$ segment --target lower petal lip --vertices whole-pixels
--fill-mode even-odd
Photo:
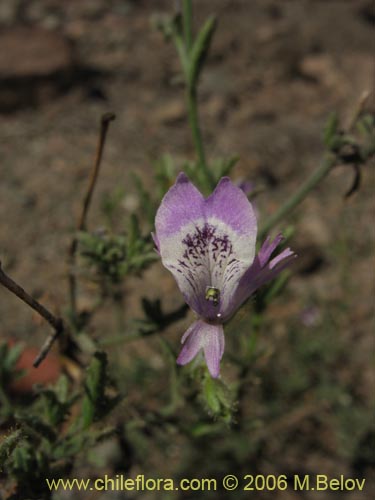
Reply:
[[[207,366],[213,378],[217,378],[220,373],[220,362],[223,355],[225,342],[224,337],[223,328],[221,324],[212,324],[200,319],[199,319],[189,327],[182,338],[183,346],[181,351],[177,359],[177,363],[181,365],[185,365],[194,359],[201,350],[203,350]]]

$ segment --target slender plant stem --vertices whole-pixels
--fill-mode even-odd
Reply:
[[[176,32],[174,38],[175,43],[184,75],[186,87],[186,103],[187,107],[189,124],[192,132],[192,137],[194,146],[198,159],[198,167],[202,170],[208,187],[213,188],[213,177],[207,165],[205,152],[199,120],[197,96],[197,82],[191,82],[191,64],[192,66],[191,54],[193,43],[192,10],[192,0],[182,0],[182,33]]]
[[[277,212],[271,216],[261,228],[259,232],[259,238],[262,240],[267,233],[295,208],[301,203],[311,190],[312,190],[327,176],[330,171],[340,159],[340,153],[327,152],[322,162],[306,181],[303,183],[295,194],[281,206]],[[350,118],[346,129],[347,133],[353,129],[370,95],[370,92],[366,90],[361,95],[354,109]],[[351,194],[352,190],[351,188],[348,193]],[[357,187],[354,183],[354,189]],[[354,168],[358,168],[357,164]]]
[[[313,190],[328,174],[335,164],[337,160],[336,154],[331,153],[327,153],[322,162],[311,175],[289,199],[280,207],[278,211],[269,218],[259,231],[259,238],[262,240],[269,231],[282,220],[305,199],[309,192]]]
[[[11,292],[32,308],[34,310],[50,324],[54,330],[54,333],[49,336],[43,346],[39,354],[33,363],[34,367],[38,367],[45,358],[50,350],[54,342],[57,338],[64,330],[64,324],[61,318],[55,316],[39,302],[28,294],[25,290],[6,274],[3,270],[0,262],[0,283]]]
[[[194,146],[196,150],[198,156],[199,162],[203,168],[206,166],[206,161],[204,148],[200,126],[199,121],[197,101],[197,92],[195,88],[193,89],[187,88],[187,95],[188,113],[190,126],[192,131]]]
[[[187,102],[189,123],[191,128],[194,146],[196,152],[198,157],[199,166],[204,173],[208,184],[211,189],[213,186],[213,180],[212,175],[207,165],[204,147],[201,130],[199,122],[198,108],[197,99],[197,92],[196,88],[191,88],[188,84],[187,89]]]
[[[110,123],[115,119],[115,114],[111,113],[105,113],[101,118],[100,131],[96,154],[94,164],[90,174],[88,185],[83,201],[81,212],[77,224],[77,232],[86,229],[87,217],[91,203],[95,187],[99,173],[107,134]],[[77,303],[76,294],[77,283],[75,271],[76,254],[77,250],[78,242],[77,234],[75,234],[71,243],[69,251],[69,291],[71,314],[74,321],[77,315]]]
[[[193,37],[192,30],[192,0],[183,0],[183,27],[185,43],[186,48],[189,53],[192,46]]]

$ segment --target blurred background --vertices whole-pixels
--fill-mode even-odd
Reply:
[[[175,51],[155,28],[157,17],[172,12],[178,2],[153,0],[0,0],[0,257],[5,269],[32,293],[61,313],[66,306],[66,255],[96,147],[100,115],[109,110],[117,114],[109,134],[101,174],[89,219],[91,230],[104,226],[103,201],[121,185],[124,195],[115,224],[118,229],[129,212],[141,207],[129,174],[137,172],[151,191],[153,163],[168,152],[177,164],[194,155]],[[296,226],[291,246],[300,255],[287,289],[269,308],[259,341],[258,354],[244,387],[238,409],[241,425],[217,426],[207,417],[207,429],[192,415],[186,428],[177,430],[175,420],[159,428],[158,421],[97,453],[111,458],[98,464],[86,457],[77,467],[76,476],[109,473],[143,474],[153,477],[221,477],[226,474],[326,474],[330,476],[367,477],[366,494],[345,492],[345,499],[370,498],[374,485],[369,472],[374,463],[374,337],[374,270],[373,253],[374,233],[373,165],[363,167],[361,188],[347,200],[344,196],[352,184],[353,172],[347,167],[337,167],[288,220]],[[234,179],[252,181],[261,191],[256,200],[260,221],[273,213],[319,163],[323,152],[322,129],[330,112],[336,110],[344,124],[348,123],[362,93],[374,86],[374,4],[368,0],[272,0],[201,0],[195,3],[195,21],[197,28],[210,13],[218,15],[218,27],[202,77],[199,94],[203,133],[209,158],[238,154],[240,159],[232,174]],[[158,342],[151,338],[120,346],[110,355],[123,365],[123,388],[129,393],[125,404],[115,417],[118,421],[151,412],[168,380]],[[133,278],[124,283],[124,317],[142,315],[140,298],[161,299],[164,309],[169,312],[184,303],[172,278],[158,261],[139,279]],[[20,340],[39,347],[46,330],[16,298],[0,288],[0,337]],[[259,499],[334,498],[335,492],[258,492]],[[98,339],[115,329],[112,309],[101,310],[91,332]],[[191,315],[162,334],[177,348],[181,334],[191,321]],[[80,308],[90,307],[93,298],[90,283],[81,288]],[[224,354],[222,371],[229,384],[235,375]],[[228,329],[227,338],[248,326],[240,319]],[[145,493],[136,498],[167,498]],[[235,349],[235,340],[228,339],[229,347]],[[374,112],[372,99],[367,105]]]

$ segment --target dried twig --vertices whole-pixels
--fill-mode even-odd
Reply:
[[[6,274],[3,270],[0,263],[0,283],[11,292],[32,308],[51,325],[54,331],[46,340],[39,353],[33,363],[33,367],[38,367],[47,355],[56,339],[64,332],[65,328],[63,320],[59,317],[55,316],[35,299],[28,294],[25,290]],[[87,216],[99,171],[106,137],[110,122],[116,117],[113,113],[107,113],[102,116],[100,133],[94,166],[91,173],[87,190],[83,202],[82,209],[77,226],[78,231],[85,229]],[[71,266],[69,276],[71,305],[73,314],[75,315],[76,309],[76,280],[73,269],[78,243],[76,234],[70,247],[69,258]]]
[[[0,283],[11,292],[32,308],[51,325],[54,330],[53,334],[48,337],[39,354],[32,364],[37,368],[47,355],[57,337],[64,331],[64,324],[61,318],[55,316],[41,304],[37,300],[32,297],[19,285],[4,272],[1,266],[1,261],[0,264]]]
[[[100,168],[105,142],[110,122],[115,119],[115,113],[105,113],[101,118],[99,139],[94,163],[89,180],[86,193],[83,199],[82,209],[77,224],[77,232],[85,229],[86,227],[87,217],[93,194]],[[76,300],[76,281],[75,268],[76,255],[78,243],[77,234],[75,234],[71,243],[69,251],[69,290],[71,311],[73,318],[76,318],[77,309]]]

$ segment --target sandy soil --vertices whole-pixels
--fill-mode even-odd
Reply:
[[[129,172],[137,171],[152,190],[152,162],[167,151],[179,162],[194,155],[178,74],[179,66],[173,49],[153,27],[155,16],[169,11],[172,1],[126,0],[2,0],[0,7],[0,47],[7,47],[0,54],[0,204],[1,210],[0,257],[4,267],[35,296],[42,297],[55,311],[66,309],[66,255],[96,146],[99,117],[108,109],[118,116],[111,129],[89,223],[91,230],[104,224],[99,205],[102,196],[122,184],[128,196],[122,209],[124,218],[130,205],[136,202]],[[197,12],[197,25],[212,11],[218,15],[219,25],[200,87],[201,119],[209,157],[236,154],[241,157],[232,177],[249,179],[265,189],[257,201],[262,218],[273,212],[318,163],[322,155],[322,127],[329,113],[335,109],[347,123],[362,91],[372,88],[374,75],[372,26],[375,19],[370,0],[313,0],[293,1],[257,0],[201,0]],[[344,379],[355,377],[365,400],[370,397],[374,375],[369,366],[373,317],[373,198],[373,168],[364,168],[361,190],[347,201],[343,196],[351,184],[352,172],[347,168],[337,168],[291,218],[297,225],[293,245],[301,256],[286,299],[271,309],[272,318],[296,318],[304,307],[344,303],[340,333],[352,350],[344,367],[338,368]],[[38,346],[46,331],[15,298],[0,288],[0,335],[24,339]],[[139,313],[138,295],[157,296],[159,291],[148,284],[159,280],[167,310],[181,303],[173,284],[160,264],[156,264],[146,273],[143,284],[135,279],[126,284],[125,314]],[[108,323],[108,313],[103,312],[96,326],[95,335]],[[295,463],[302,459],[303,449],[296,449],[287,460]],[[81,296],[82,306],[90,299],[90,289]],[[276,339],[285,335],[282,325],[274,333]],[[321,456],[310,453],[309,460],[319,462]],[[176,332],[168,332],[171,339],[178,343]]]

